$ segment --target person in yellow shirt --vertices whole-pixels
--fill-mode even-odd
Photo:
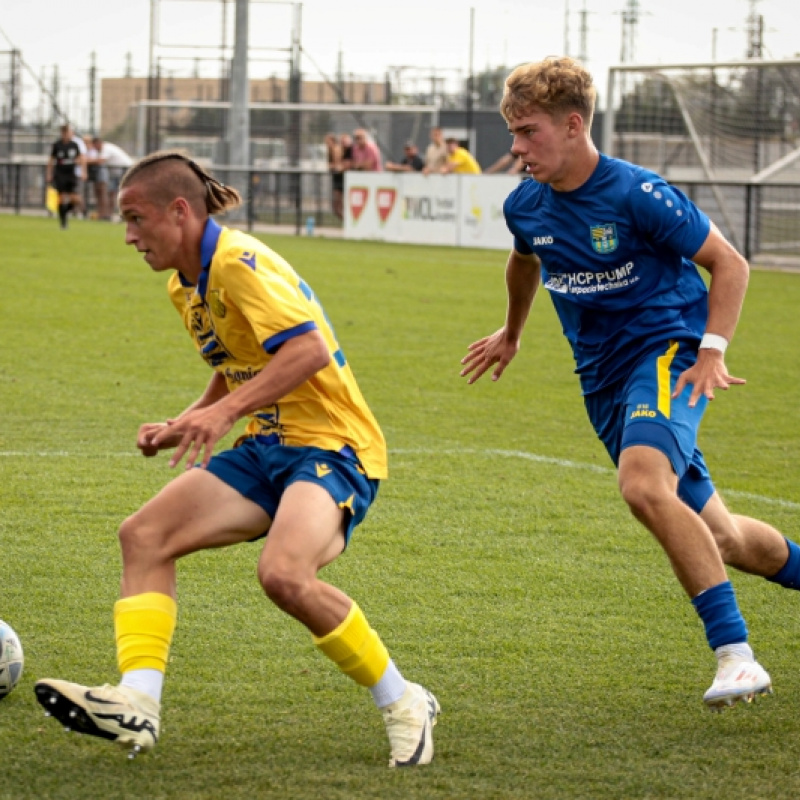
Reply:
[[[482,171],[480,166],[470,152],[465,148],[460,145],[458,139],[451,137],[446,139],[446,144],[448,156],[446,164],[441,169],[441,174],[480,174]]]
[[[121,595],[113,610],[120,684],[90,687],[51,678],[38,681],[34,689],[39,703],[68,729],[117,742],[135,755],[158,742],[163,681],[176,622],[176,560],[195,552],[264,538],[256,576],[269,600],[306,627],[316,647],[355,682],[369,689],[386,725],[393,767],[430,763],[433,755],[432,729],[440,707],[435,697],[420,685],[405,680],[359,606],[341,590],[319,579],[318,572],[341,554],[372,503],[387,469],[386,441],[358,387],[328,319],[312,289],[283,258],[258,239],[218,224],[211,215],[239,206],[242,198],[181,153],[165,150],[142,159],[127,172],[120,185],[119,210],[126,227],[125,243],[133,245],[154,272],[168,273],[168,294],[212,377],[197,401],[165,422],[143,423],[137,436],[137,447],[147,458],[174,447],[170,467],[185,461],[186,470],[123,522],[119,532],[122,555]],[[249,419],[244,433],[232,448],[213,453],[216,444],[243,418]]]

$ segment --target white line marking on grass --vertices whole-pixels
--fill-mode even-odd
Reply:
[[[524,460],[556,466],[568,469],[578,469],[596,473],[612,475],[616,472],[613,468],[587,463],[545,456],[524,451],[487,448],[483,449],[469,448],[399,448],[388,451],[393,455],[470,455],[497,456]],[[136,452],[100,453],[75,453],[67,451],[0,451],[0,457],[25,458],[117,458],[142,457]],[[793,510],[800,510],[800,503],[753,493],[729,489],[721,489],[724,496],[737,497]]]
[[[432,455],[436,454],[447,455],[468,455],[472,454],[507,457],[548,464],[569,469],[577,469],[610,475],[617,474],[615,469],[592,464],[544,456],[524,451],[495,449],[490,448],[484,449],[465,448],[435,449],[418,448],[420,449],[392,449],[389,453],[398,455],[409,454]],[[800,510],[800,503],[795,502],[784,499],[765,496],[753,493],[729,489],[719,489],[727,497],[737,497],[793,510]]]
[[[101,453],[93,452],[85,453],[65,451],[0,451],[0,457],[20,457],[27,458],[31,457],[48,458],[125,458],[129,457],[140,456],[140,454],[135,452],[107,453]]]

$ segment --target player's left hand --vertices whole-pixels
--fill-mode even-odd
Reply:
[[[230,431],[235,421],[230,419],[219,408],[213,406],[189,411],[174,420],[168,420],[165,429],[154,436],[152,440],[153,445],[157,446],[161,439],[174,438],[177,434],[181,437],[169,462],[170,467],[175,467],[186,454],[185,468],[190,469],[198,464],[204,468],[209,464],[215,444]]]
[[[732,376],[728,373],[722,352],[713,348],[699,349],[697,360],[693,366],[679,375],[671,399],[677,398],[689,383],[693,387],[688,403],[689,407],[694,408],[702,395],[709,400],[714,400],[714,389],[727,390],[730,386],[746,384],[746,380]]]

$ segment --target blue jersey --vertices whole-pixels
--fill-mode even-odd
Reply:
[[[514,249],[523,254],[534,253],[541,260],[542,284],[548,289],[565,334],[572,348],[584,394],[589,394],[625,377],[642,355],[672,338],[699,342],[707,322],[707,289],[690,258],[698,252],[710,232],[710,220],[688,198],[653,172],[627,162],[602,155],[591,177],[575,191],[559,192],[534,180],[522,181],[503,204],[506,223],[514,238]]]

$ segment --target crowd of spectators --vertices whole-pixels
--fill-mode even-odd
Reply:
[[[330,171],[334,177],[334,190],[336,198],[340,201],[343,188],[343,173],[350,170],[363,171],[418,172],[422,174],[472,174],[504,172],[514,174],[521,172],[524,166],[518,158],[508,152],[484,170],[464,143],[455,137],[445,137],[442,128],[433,126],[430,130],[430,139],[423,156],[415,140],[405,141],[402,158],[397,161],[390,160],[383,162],[380,147],[366,129],[358,128],[351,134],[345,133],[338,135],[330,133],[325,136]]]
[[[441,127],[432,127],[429,133],[429,141],[423,156],[414,140],[405,141],[402,159],[397,161],[387,160],[384,164],[379,146],[365,128],[358,128],[351,134],[327,134],[325,140],[329,170],[332,176],[332,204],[334,213],[339,219],[343,218],[344,173],[351,170],[374,172],[416,172],[424,175],[439,174],[493,174],[497,173],[518,174],[524,171],[524,165],[520,159],[508,152],[484,169],[460,139],[451,136],[446,138]]]

